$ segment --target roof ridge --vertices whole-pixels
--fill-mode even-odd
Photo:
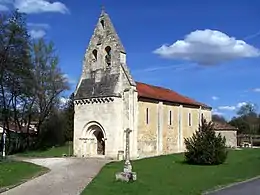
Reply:
[[[158,86],[136,81],[136,83],[138,94],[141,97],[151,98],[154,99],[166,101],[180,103],[192,105],[207,107],[211,109],[213,109],[211,107],[206,105],[206,104],[199,102],[196,100],[187,96],[181,94],[177,92],[172,89],[163,87],[162,86]]]

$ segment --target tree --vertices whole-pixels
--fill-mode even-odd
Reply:
[[[204,119],[203,118],[201,124],[199,127],[198,131],[195,132],[191,138],[185,138],[184,142],[185,142],[186,147],[187,151],[185,153],[185,157],[187,162],[191,164],[210,165],[215,165],[224,163],[227,157],[227,153],[226,142],[225,137],[221,137],[221,135],[220,134],[216,135],[213,122],[209,122],[209,123]]]
[[[73,137],[74,121],[74,94],[73,92],[70,96],[69,100],[67,101],[66,106],[64,110],[65,120],[66,125],[65,128],[65,137],[66,141],[73,141]]]
[[[32,67],[30,61],[30,45],[29,36],[26,28],[25,15],[20,13],[16,9],[11,15],[7,15],[1,14],[0,17],[0,92],[1,120],[4,130],[7,134],[8,137],[10,137],[9,132],[9,125],[10,121],[14,122],[21,129],[20,123],[20,119],[21,111],[18,111],[17,107],[19,107],[22,99],[20,98],[25,94],[27,83],[32,77],[31,71]]]
[[[245,131],[245,133],[250,134],[251,145],[253,145],[253,141],[252,136],[253,134],[257,134],[257,133],[259,130],[259,120],[258,116],[256,112],[257,108],[256,104],[248,103],[244,105],[238,110],[237,115],[238,115],[240,120],[241,120],[241,123],[244,123],[247,128]]]
[[[226,119],[222,116],[214,114],[212,116],[212,121],[214,122],[218,122],[227,123]]]
[[[229,122],[229,124],[233,126],[238,128],[237,134],[245,134],[247,133],[249,128],[249,124],[240,117],[233,117]]]
[[[68,83],[64,75],[58,67],[59,59],[55,51],[53,42],[46,43],[43,39],[39,40],[34,42],[33,45],[32,56],[32,60],[34,65],[35,89],[35,103],[34,107],[37,112],[37,116],[38,124],[37,128],[40,134],[41,127],[45,120],[49,117],[52,110],[55,106],[58,106],[59,102],[60,94],[64,91],[69,89]]]
[[[52,126],[43,124],[52,117],[55,118],[52,114],[59,106],[60,94],[69,88],[65,77],[58,66],[59,62],[58,56],[54,48],[54,44],[41,39],[37,41],[32,41],[29,36],[27,31],[25,14],[21,14],[16,10],[10,15],[4,14],[0,14],[0,119],[9,138],[10,143],[9,124],[15,125],[15,130],[21,130],[22,126],[26,122],[27,134],[27,147],[29,147],[29,130],[32,119],[38,121],[37,130],[40,135],[43,125],[50,127]]]

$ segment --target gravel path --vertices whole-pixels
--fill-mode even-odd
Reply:
[[[25,161],[37,164],[43,166],[48,167],[51,171],[41,176],[20,185],[12,189],[1,194],[2,195],[79,195],[85,187],[100,170],[108,161],[104,159],[88,159],[66,158],[46,158],[42,159],[37,159],[23,160]]]

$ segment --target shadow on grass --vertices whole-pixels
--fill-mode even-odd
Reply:
[[[176,160],[175,163],[178,164],[185,166],[189,166],[200,167],[212,167],[225,166],[230,164],[226,161],[224,163],[218,164],[201,164],[191,163],[185,160]]]

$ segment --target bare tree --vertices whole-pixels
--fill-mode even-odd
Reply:
[[[59,59],[54,49],[54,45],[52,42],[48,43],[41,39],[33,43],[32,58],[34,64],[35,86],[35,107],[37,110],[38,126],[37,128],[40,134],[42,124],[50,114],[52,108],[59,102],[60,94],[64,91],[70,88],[65,77],[62,73],[59,67],[58,68]]]

